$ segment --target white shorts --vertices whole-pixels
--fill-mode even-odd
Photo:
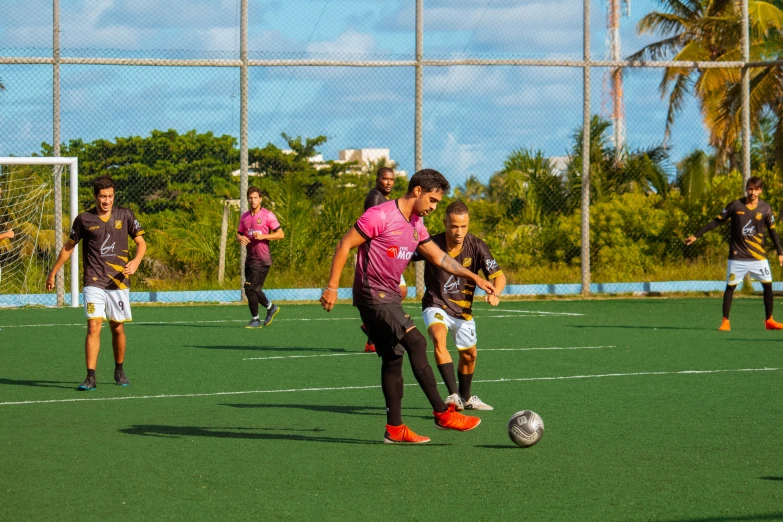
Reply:
[[[401,278],[399,286],[407,286],[406,282],[403,275],[401,275]]]
[[[772,282],[772,277],[768,260],[728,260],[727,274],[726,279],[727,285],[734,286],[742,282],[746,274],[750,274],[751,279],[765,283]]]
[[[87,319],[102,319],[111,321],[117,323],[132,322],[129,294],[129,289],[107,290],[94,287],[84,287],[83,292],[83,296],[85,315]]]
[[[471,348],[476,345],[477,341],[475,322],[473,319],[467,320],[453,317],[440,308],[434,307],[428,307],[421,313],[427,329],[433,324],[442,324],[447,327],[458,350],[465,350]]]

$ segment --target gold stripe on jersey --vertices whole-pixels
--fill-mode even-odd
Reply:
[[[499,270],[499,271],[489,275],[488,279],[491,281],[493,280],[500,275],[504,273],[503,272]]]
[[[470,309],[472,305],[471,301],[463,300],[457,300],[449,299],[450,302],[452,302],[465,309]]]
[[[126,262],[127,264],[128,260],[128,257],[121,256],[117,255],[116,257]]]
[[[755,252],[751,250],[747,251],[756,259],[761,261],[765,261],[766,259],[766,257]]]
[[[754,248],[763,254],[765,251],[763,247],[760,243],[756,243],[749,240],[746,240],[747,245],[752,247]]]
[[[106,265],[118,271],[118,272],[122,272],[123,271],[125,267],[118,265],[106,262]]]
[[[460,314],[464,320],[468,320],[466,321],[472,320],[473,316],[470,314],[469,314],[464,313]]]
[[[762,242],[763,238],[761,236],[757,235],[756,235],[752,237],[755,238],[753,239],[760,243]]]
[[[118,280],[112,276],[110,275],[107,276],[117,285],[119,289],[126,289],[128,288],[123,282]]]

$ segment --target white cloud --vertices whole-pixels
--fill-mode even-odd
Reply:
[[[447,67],[445,72],[435,72],[436,68],[428,68],[424,78],[426,93],[449,94],[471,92],[491,93],[501,91],[508,87],[505,77],[505,72],[502,68],[479,67],[458,67]]]
[[[444,139],[443,145],[437,159],[437,166],[433,167],[442,172],[450,179],[465,179],[470,175],[475,173],[475,168],[482,162],[484,155],[484,145],[480,144],[460,143],[458,138],[452,133],[447,133]]]
[[[311,53],[319,53],[341,55],[352,54],[356,55],[361,54],[371,54],[375,48],[375,40],[373,36],[369,34],[349,30],[335,39],[330,41],[313,42],[307,45],[307,51]]]

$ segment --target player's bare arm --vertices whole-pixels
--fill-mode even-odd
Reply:
[[[257,240],[279,240],[284,239],[285,236],[282,227],[277,230],[269,234],[263,234],[259,232],[254,232],[253,237]]]
[[[349,256],[351,250],[358,247],[367,241],[360,235],[356,229],[352,227],[341,239],[338,243],[333,259],[330,271],[329,282],[322,295],[320,301],[324,309],[328,312],[333,308],[337,300],[337,291],[341,274]]]
[[[237,241],[243,246],[247,246],[250,242],[251,240],[247,237],[241,234],[237,234],[236,237]]]
[[[488,302],[492,306],[498,306],[500,301],[499,296],[502,292],[506,284],[506,279],[505,274],[501,273],[491,281],[495,288],[495,294],[487,294],[484,298],[485,302]]]
[[[47,290],[51,291],[55,285],[55,276],[56,274],[68,260],[71,256],[76,245],[70,241],[67,241],[60,252],[54,265],[47,278],[46,285]]]
[[[467,269],[453,258],[443,251],[435,243],[430,241],[419,245],[418,250],[425,259],[449,273],[453,275],[474,281],[478,287],[482,289],[489,294],[496,294],[493,284]]]
[[[13,230],[11,229],[10,229],[6,231],[1,233],[0,234],[0,241],[1,241],[5,239],[9,239],[14,238],[15,234]]]
[[[132,275],[136,272],[146,252],[146,243],[141,234],[133,239],[136,244],[136,253],[135,257],[128,262],[123,270],[123,274],[127,276]]]

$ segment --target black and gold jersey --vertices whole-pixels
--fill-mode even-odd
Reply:
[[[110,215],[105,219],[98,216],[96,208],[80,214],[75,219],[70,232],[69,242],[74,245],[83,240],[82,252],[83,266],[83,285],[109,290],[124,289],[129,288],[129,281],[122,271],[130,259],[128,237],[136,238],[145,232],[131,210],[114,206]]]
[[[767,260],[764,242],[767,231],[769,231],[779,255],[781,254],[781,248],[777,234],[774,215],[770,205],[760,199],[754,207],[748,207],[745,202],[747,198],[741,198],[728,204],[714,220],[694,235],[699,237],[721,223],[730,222],[730,234],[729,259],[736,260]]]
[[[472,305],[476,286],[472,280],[465,280],[449,273],[427,261],[424,273],[424,280],[426,288],[422,301],[422,308],[437,307],[454,317],[468,320],[472,318]],[[481,271],[487,279],[492,280],[502,273],[497,263],[485,242],[472,234],[468,233],[463,242],[461,250],[452,257],[470,271],[477,274]],[[445,233],[441,233],[431,237],[433,241],[443,252],[448,252]]]
[[[368,209],[386,202],[389,200],[384,194],[384,193],[377,188],[373,188],[368,194],[365,200],[364,205],[364,211],[367,211]]]

